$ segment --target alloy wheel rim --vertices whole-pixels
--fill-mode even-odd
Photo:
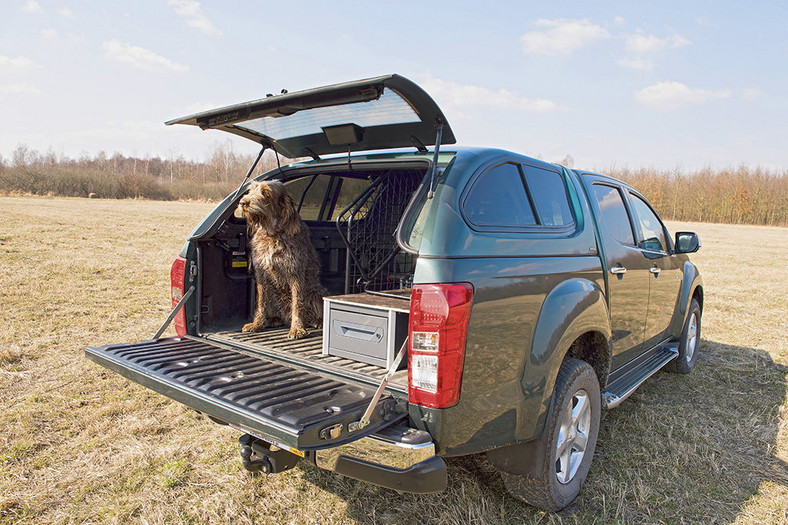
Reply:
[[[688,327],[688,340],[686,353],[685,358],[688,363],[691,361],[695,353],[698,339],[697,335],[698,329],[697,316],[694,312],[691,317],[689,326]]]
[[[561,417],[561,424],[559,429],[555,455],[556,459],[555,466],[557,480],[562,484],[570,483],[575,476],[586,454],[591,424],[591,403],[588,393],[581,389],[573,394],[570,402]]]

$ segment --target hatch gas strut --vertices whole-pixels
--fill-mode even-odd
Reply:
[[[442,139],[443,121],[439,116],[437,119],[437,134],[432,164],[430,168],[429,186],[428,199],[432,199],[434,195],[434,181],[437,170],[437,165],[439,156],[440,146]]]
[[[232,202],[238,197],[239,193],[247,181],[251,176],[266,149],[267,149],[267,145],[263,144],[261,149],[252,165],[248,171],[245,177],[233,195]]]

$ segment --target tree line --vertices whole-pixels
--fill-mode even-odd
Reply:
[[[118,153],[109,156],[103,152],[74,158],[56,155],[52,150],[42,153],[20,144],[8,159],[0,156],[0,194],[26,194],[110,198],[140,198],[160,200],[220,200],[236,188],[254,160],[251,155],[237,154],[226,146],[216,146],[205,161],[188,160],[181,156],[167,158],[126,156]],[[613,168],[604,172],[631,184],[644,194],[663,217],[669,220],[788,226],[788,170],[780,171],[742,165],[736,168],[716,169],[708,168],[694,171]],[[276,156],[268,150],[253,174],[263,173],[276,167]],[[564,165],[572,165],[564,159]]]

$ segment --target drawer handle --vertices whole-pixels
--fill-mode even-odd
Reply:
[[[372,329],[366,326],[334,320],[332,324],[335,333],[342,336],[354,339],[371,342],[379,342],[382,338],[382,329],[380,328]]]

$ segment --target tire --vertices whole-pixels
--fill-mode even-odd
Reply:
[[[556,380],[552,406],[543,436],[538,441],[510,448],[510,452],[520,457],[507,457],[509,466],[501,475],[508,491],[515,497],[535,507],[554,512],[563,509],[577,497],[590,469],[598,436],[601,410],[600,388],[596,373],[588,363],[574,358],[566,358],[562,364]],[[518,464],[527,466],[517,469]],[[511,473],[520,470],[519,474]]]
[[[701,310],[696,300],[692,298],[690,306],[689,312],[685,321],[679,343],[679,349],[678,356],[666,365],[666,370],[674,373],[687,374],[693,370],[696,364],[698,356],[701,337]]]

